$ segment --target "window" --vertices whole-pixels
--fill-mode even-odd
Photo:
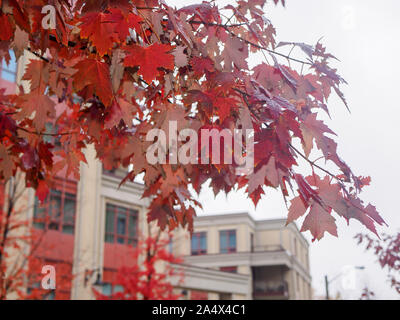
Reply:
[[[173,240],[171,237],[168,243],[168,251],[169,253],[173,253]]]
[[[114,176],[118,175],[117,174],[117,169],[115,168],[109,169],[111,170],[105,169],[103,166],[103,174]]]
[[[138,211],[133,209],[118,206],[111,204],[106,204],[106,222],[105,241],[109,243],[116,243],[123,244],[132,245],[136,246],[137,242],[137,233],[138,215]]]
[[[8,64],[6,63],[5,59],[2,60],[2,64],[0,70],[1,74],[1,78],[3,78],[3,79],[11,82],[15,82],[16,76],[17,64],[15,56],[13,51],[9,51],[10,55],[11,58]]]
[[[206,254],[207,252],[206,236],[206,232],[195,232],[197,233],[193,233],[191,240],[191,254],[194,255],[199,255]]]
[[[306,252],[306,264],[308,270],[309,268],[309,255],[307,250]]]
[[[232,273],[237,273],[237,267],[235,266],[227,266],[225,267],[220,267],[220,271]]]
[[[220,253],[231,253],[236,252],[236,230],[223,230],[225,231],[220,231]]]
[[[40,293],[41,293],[40,299],[43,300],[55,300],[55,290],[52,290],[54,289],[44,291],[41,286],[41,283],[39,282],[28,283],[27,293],[28,299],[31,299],[31,296],[35,296],[36,300],[39,292]]]
[[[232,294],[230,293],[220,293],[219,296],[219,300],[232,300]]]
[[[195,290],[191,290],[190,293],[190,299],[193,300],[208,300],[208,293],[204,291]]]
[[[300,277],[298,273],[296,271],[296,277],[297,285],[297,289],[300,293],[301,288],[300,287]]]
[[[103,295],[110,296],[117,293],[123,293],[124,291],[124,290],[123,286],[119,285],[114,285],[110,283],[103,283],[101,289]]]
[[[34,225],[37,229],[54,230],[69,234],[73,234],[75,225],[76,196],[77,195],[63,191],[51,189],[47,198],[41,206],[37,198],[35,198],[34,211]]]
[[[254,252],[254,235],[252,232],[250,235],[250,251],[253,252]]]

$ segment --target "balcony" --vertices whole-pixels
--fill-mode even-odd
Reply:
[[[274,246],[255,246],[252,251],[242,252],[208,254],[196,256],[186,256],[184,259],[185,263],[192,265],[196,265],[201,267],[216,268],[228,266],[238,266],[242,265],[255,266],[262,266],[283,265],[290,268],[292,265],[292,255],[279,245]]]
[[[288,298],[289,294],[288,285],[286,281],[255,281],[254,284],[253,289],[254,287],[253,298],[256,299],[277,299]]]
[[[264,252],[279,251],[286,250],[280,245],[261,245],[263,246],[257,245],[252,248],[252,252]]]

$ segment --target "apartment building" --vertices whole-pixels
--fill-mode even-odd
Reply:
[[[132,249],[141,237],[147,237],[149,230],[146,215],[147,201],[141,198],[143,187],[140,183],[130,182],[118,189],[119,183],[125,172],[121,170],[105,171],[96,159],[94,150],[88,148],[85,153],[89,163],[81,165],[81,181],[57,180],[45,204],[39,207],[33,190],[27,190],[29,202],[28,213],[36,228],[47,230],[36,253],[54,266],[65,266],[73,278],[69,289],[56,291],[54,298],[67,299],[94,299],[92,288],[100,280],[103,293],[110,293],[113,276],[120,267],[134,264]],[[230,214],[200,216],[195,219],[194,232],[191,236],[186,230],[179,229],[174,232],[170,247],[175,256],[183,257],[183,264],[173,266],[179,273],[183,271],[184,275],[183,282],[171,279],[185,299],[311,299],[311,279],[309,271],[308,243],[293,223],[286,227],[284,219],[254,221],[247,213]],[[41,215],[50,216],[46,226],[36,222]]]
[[[184,232],[179,235],[174,243],[174,249],[177,255],[183,256],[186,264],[215,269],[228,272],[246,275],[250,278],[247,297],[253,299],[311,299],[311,279],[309,265],[309,253],[308,242],[299,231],[295,224],[290,224],[285,227],[285,219],[255,220],[247,213],[235,213],[233,214],[225,214],[200,216],[195,219],[194,232],[191,237],[191,241],[181,241]]]
[[[127,171],[120,169],[106,171],[96,158],[94,149],[89,145],[85,152],[87,164],[81,164],[81,177],[79,181],[60,172],[54,179],[50,194],[43,205],[39,205],[32,189],[24,189],[25,215],[37,230],[46,230],[40,244],[35,253],[57,268],[61,268],[71,276],[70,283],[52,293],[49,298],[64,299],[94,299],[92,287],[100,283],[104,294],[110,293],[112,278],[118,268],[134,263],[132,249],[142,237],[146,237],[151,229],[148,225],[146,215],[148,200],[142,199],[143,185],[138,182],[129,182],[118,188],[120,182]],[[174,254],[185,259],[182,264],[172,266],[178,271],[184,271],[183,283],[174,278],[170,280],[185,299],[311,299],[311,294],[308,249],[308,243],[293,223],[285,227],[285,220],[268,220],[256,221],[246,213],[200,216],[195,219],[194,232],[191,236],[186,230],[178,229],[173,234],[171,249]],[[9,65],[3,64],[1,70],[0,88],[5,88],[8,93],[15,91],[15,79],[20,79],[27,57],[25,54],[18,65],[14,59]]]

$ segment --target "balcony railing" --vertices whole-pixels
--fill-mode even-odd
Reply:
[[[258,245],[251,248],[253,249],[252,252],[264,252],[277,251],[281,251],[285,249],[280,245],[261,245],[263,246]]]
[[[288,285],[286,281],[273,282],[263,281],[255,281],[254,283],[254,287],[253,296],[256,297],[273,297],[280,296],[288,297]]]

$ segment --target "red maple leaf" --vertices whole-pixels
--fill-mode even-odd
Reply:
[[[105,13],[101,12],[92,12],[87,14],[82,18],[81,31],[80,35],[84,38],[88,38],[93,44],[97,49],[98,52],[101,56],[107,53],[111,48],[115,39],[114,32],[114,27],[112,23],[110,23],[109,15]]]
[[[138,65],[139,69],[138,73],[142,75],[144,80],[148,83],[152,82],[156,77],[159,73],[158,69],[163,68],[172,70],[174,67],[174,56],[170,53],[173,49],[172,45],[155,43],[147,47],[144,47],[136,45],[129,47],[127,51],[127,56],[124,61],[125,66],[134,67]]]
[[[74,67],[77,71],[74,76],[74,86],[78,91],[85,89],[87,90],[87,98],[91,97],[95,93],[106,106],[110,105],[113,95],[112,90],[112,86],[110,77],[110,73],[108,64],[99,61],[95,59],[86,59],[77,63]]]
[[[0,30],[1,28],[0,36],[0,40],[5,41],[7,41],[11,39],[13,35],[13,28],[9,20],[9,18],[8,16],[4,14],[0,14]]]

